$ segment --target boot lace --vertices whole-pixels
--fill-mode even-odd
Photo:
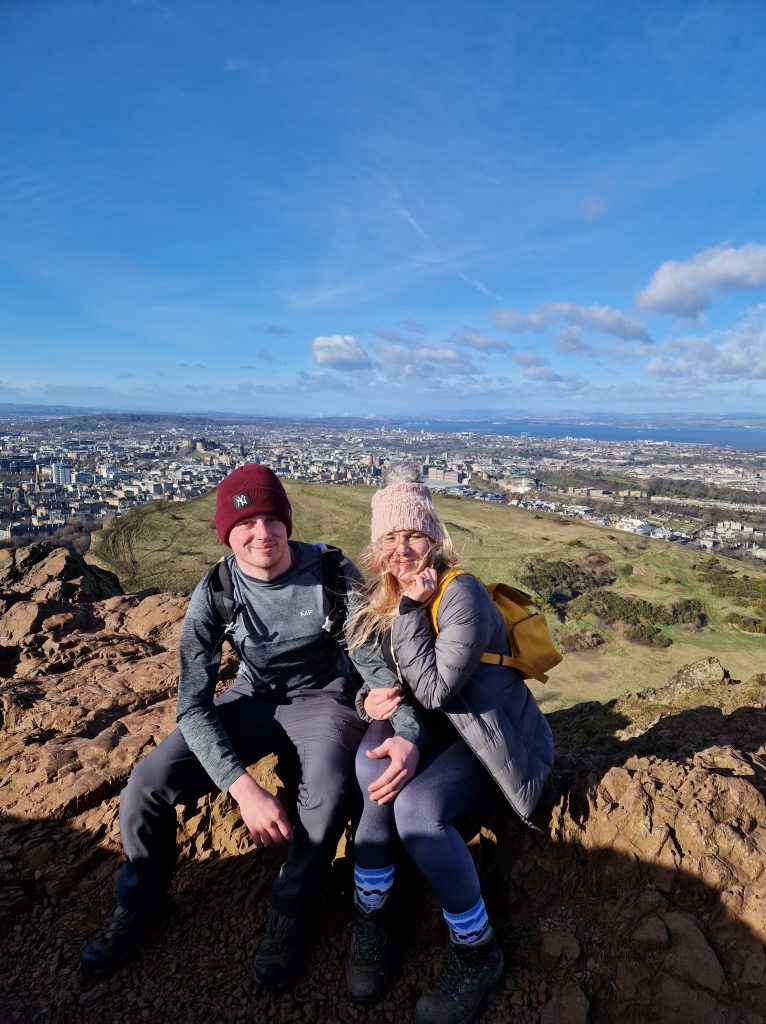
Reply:
[[[385,932],[375,919],[372,914],[359,914],[355,922],[353,934],[353,948],[355,957],[360,960],[374,962],[382,959],[385,947]]]
[[[289,942],[296,922],[292,919],[277,913],[272,913],[269,918],[267,925],[267,933],[263,944],[264,948],[270,950],[279,949]]]
[[[138,914],[117,906],[93,938],[110,942],[116,938],[120,938],[125,934],[133,930],[138,922]]]
[[[466,946],[459,955],[450,945],[447,954],[445,968],[435,982],[435,987],[439,989],[451,1000],[457,1000],[466,986],[472,979],[480,967],[480,954]]]

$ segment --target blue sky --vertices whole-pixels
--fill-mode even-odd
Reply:
[[[294,415],[376,415],[766,414],[766,6],[759,0],[649,4],[576,0],[418,0],[169,2],[0,0],[0,402],[62,404],[119,409]]]

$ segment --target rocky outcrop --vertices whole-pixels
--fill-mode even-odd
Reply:
[[[0,911],[2,1021],[295,1021],[395,1021],[408,1018],[417,995],[437,970],[443,937],[439,909],[405,871],[407,920],[398,941],[403,956],[390,993],[374,1011],[356,1008],[344,996],[343,963],[350,916],[349,859],[340,856],[309,924],[318,939],[308,969],[294,991],[280,997],[255,992],[248,967],[263,921],[268,885],[279,864],[279,852],[255,853],[228,799],[219,795],[178,811],[180,861],[174,888],[174,914],[138,964],[97,985],[83,986],[75,973],[79,947],[109,909],[119,851],[117,798],[134,762],[174,727],[177,643],[187,599],[177,594],[121,594],[115,579],[62,550],[38,547],[0,556]],[[737,683],[714,658],[683,669],[666,687],[552,714],[559,761],[534,834],[514,823],[504,811],[472,823],[472,844],[488,905],[511,966],[481,1019],[519,1024],[765,1024],[766,992],[766,673]],[[260,782],[289,800],[296,781],[290,767],[271,757],[252,767]],[[228,661],[223,676],[231,679],[235,666]]]

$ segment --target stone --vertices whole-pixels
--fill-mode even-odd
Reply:
[[[588,1024],[590,1005],[588,998],[576,982],[569,982],[561,988],[556,987],[551,998],[542,1009],[540,1015],[540,1024]]]
[[[649,1007],[647,1019],[654,1024],[727,1024],[725,1008],[710,994],[693,987],[667,973],[661,977],[654,999]]]
[[[660,917],[653,915],[643,919],[631,936],[631,944],[638,949],[645,952],[667,948],[670,941],[667,928]]]
[[[542,961],[551,964],[570,963],[576,960],[580,953],[580,945],[575,935],[567,930],[554,928],[543,933],[540,942],[540,954]]]
[[[721,993],[726,987],[724,974],[718,960],[697,923],[691,915],[679,912],[668,912],[664,918],[671,935],[671,948],[665,959],[665,966],[674,977],[714,993]]]

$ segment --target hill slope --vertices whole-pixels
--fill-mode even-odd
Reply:
[[[548,613],[555,634],[562,646],[587,648],[567,655],[546,686],[533,686],[548,711],[584,700],[608,700],[625,692],[663,684],[681,666],[706,656],[719,657],[735,678],[745,679],[766,666],[766,636],[745,633],[726,622],[729,613],[743,611],[743,606],[717,594],[700,569],[711,561],[699,551],[516,508],[437,496],[436,503],[467,566],[487,581],[505,580],[523,583],[533,560],[544,567],[563,563],[586,577],[600,571],[613,578],[604,589],[621,597],[665,607],[690,597],[700,600],[707,623],[660,625],[659,632],[673,642],[668,647],[649,646],[629,641],[624,623],[605,624],[599,616],[586,612],[575,616],[568,600],[557,602],[559,615]],[[126,590],[189,591],[223,550],[212,527],[214,494],[183,503],[153,503],[137,508],[94,536],[93,560],[116,573]],[[294,508],[295,538],[311,542],[323,540],[337,544],[355,560],[368,539],[371,488],[330,486],[287,481],[285,485]],[[766,573],[720,558],[719,567],[741,577],[746,572],[766,601]]]

